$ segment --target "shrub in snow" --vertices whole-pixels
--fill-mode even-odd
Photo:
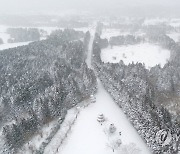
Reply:
[[[118,154],[139,154],[141,151],[137,148],[139,147],[135,147],[137,146],[133,143],[131,143],[127,145],[121,145],[121,146],[118,151]]]
[[[109,128],[109,132],[112,134],[115,133],[116,129],[115,125],[114,124],[110,124]]]
[[[111,141],[110,140],[107,144],[107,147],[112,149],[113,152],[115,152],[115,150],[119,150],[120,146],[121,148],[122,143],[121,139],[115,139]]]

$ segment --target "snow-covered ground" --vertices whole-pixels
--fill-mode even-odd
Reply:
[[[72,109],[68,111],[68,114],[60,129],[46,148],[44,153],[53,154],[73,154],[71,153],[78,154],[112,154],[116,153],[127,154],[134,152],[134,154],[151,154],[145,143],[131,124],[128,120],[123,112],[113,100],[110,96],[105,90],[100,81],[98,79],[98,91],[96,95],[96,103],[92,104],[85,108],[81,106],[78,111],[77,108]],[[95,28],[93,27],[88,29],[92,35],[90,42],[88,55],[88,59],[87,61],[88,67],[91,67],[91,55],[92,45],[94,37]],[[34,147],[38,148],[44,139],[37,135],[30,142]],[[22,43],[5,44],[0,46],[0,50],[7,48],[28,44],[30,42],[26,42]],[[106,121],[101,125],[97,122],[97,118],[99,114],[104,114]],[[113,135],[108,134],[109,126],[113,123],[117,129]],[[117,149],[113,152],[114,145],[114,141],[117,141],[119,138],[122,142],[122,145]],[[43,132],[45,132],[44,137],[48,136],[48,130],[53,127],[46,127]],[[73,121],[74,123],[72,127],[71,127],[70,131],[67,136],[66,136],[66,132],[69,131],[69,127]],[[65,134],[65,138],[62,145],[61,144],[62,139]],[[24,145],[25,149],[30,145]],[[88,103],[88,99],[87,102],[83,102],[83,104]],[[109,52],[109,58],[111,55]],[[148,48],[147,44],[145,47]],[[118,133],[121,132],[121,135]],[[109,51],[110,49],[106,49]],[[127,151],[131,151],[128,153]],[[86,31],[86,29],[83,30]]]
[[[65,118],[64,122],[61,124],[60,128],[49,144],[47,146],[44,151],[44,154],[54,154],[58,152],[61,145],[65,143],[66,139],[69,135],[72,128],[74,124],[81,109],[79,106],[79,108],[77,107],[76,109],[76,107],[68,111],[68,113]]]
[[[7,30],[8,26],[2,25],[0,25],[0,38],[4,41],[2,42],[7,43],[7,41],[10,37],[10,35],[6,33],[6,28]]]
[[[3,43],[7,43],[8,41],[9,38],[10,40],[10,35],[5,32],[0,32],[0,37],[3,41]]]
[[[7,43],[0,45],[0,50],[2,50],[16,47],[26,45],[27,45],[31,42],[21,42],[19,43]]]
[[[6,29],[10,27],[5,25],[0,25],[0,32],[6,32]]]
[[[169,22],[169,19],[165,18],[147,18],[147,20],[146,18],[143,24],[143,25],[148,26],[148,25],[152,25],[165,24]]]
[[[166,34],[171,38],[176,42],[179,42],[180,40],[180,33],[169,33],[171,34]]]
[[[175,27],[180,27],[180,18],[173,18],[175,19],[171,19],[171,21],[169,23],[170,26]]]
[[[93,27],[89,30],[91,35],[89,44],[88,53],[87,57],[86,62],[89,68],[91,68],[91,63],[92,49],[93,44],[95,33],[95,27],[94,29]]]
[[[54,147],[53,146],[49,154],[53,154],[57,153],[62,154],[105,154],[117,154],[121,151],[123,151],[125,145],[130,145],[128,144],[133,143],[136,145],[137,151],[136,154],[150,154],[150,152],[146,145],[140,137],[137,132],[130,123],[127,119],[123,112],[104,89],[100,81],[98,81],[98,91],[96,95],[96,103],[90,105],[86,108],[81,111],[74,126],[72,128],[71,132],[66,140],[63,145],[57,150],[55,149],[59,147]],[[113,147],[113,141],[116,139],[121,139],[122,143],[119,149],[115,150],[115,152],[109,147]],[[115,135],[108,135],[108,129],[111,123],[113,123],[117,129]],[[104,114],[106,121],[101,125],[97,122],[97,118],[100,113]],[[57,137],[55,141],[56,145],[60,142],[60,138]],[[60,134],[63,133],[61,130]],[[118,133],[121,132],[121,135]],[[134,151],[136,151],[134,148],[133,147]],[[130,146],[127,147],[130,148]]]
[[[2,50],[16,47],[26,45],[30,43],[31,42],[25,42],[13,43],[9,43],[7,42],[10,37],[10,35],[6,33],[7,28],[9,28],[9,26],[1,25],[0,26],[0,38],[2,38],[4,44],[1,44],[0,46],[0,50]]]
[[[143,43],[145,44],[130,45],[126,46],[115,46],[111,49],[110,47],[107,48],[102,50],[101,55],[102,61],[107,62],[113,63],[117,63],[121,60],[123,60],[126,65],[133,62],[136,63],[136,62],[140,62],[145,64],[146,68],[149,68],[159,64],[163,67],[166,63],[167,61],[170,57],[170,51],[162,48],[160,46],[147,43]]]
[[[42,128],[37,135],[33,136],[31,140],[25,144],[23,146],[18,152],[18,154],[30,154],[34,153],[31,151],[34,151],[40,148],[41,145],[50,134],[54,126],[55,127],[57,124],[57,120],[55,120],[43,126]]]
[[[83,105],[84,103],[88,104],[89,99],[81,104],[80,103],[80,107],[69,110],[67,115],[60,129],[46,148],[44,153],[53,154],[104,154],[114,154],[114,153],[129,154],[133,152],[135,154],[149,154],[151,153],[145,143],[138,134],[137,132],[128,120],[123,112],[110,96],[105,90],[100,81],[98,79],[98,91],[96,95],[95,94],[96,99],[96,103],[93,103],[88,106],[84,108]],[[92,44],[94,36],[92,36],[89,44],[88,57],[87,61],[88,67],[91,67],[91,56]],[[103,114],[106,120],[102,125],[97,121],[99,114]],[[109,134],[109,128],[110,124],[114,124],[116,128],[116,132],[113,134]],[[119,138],[122,142],[120,148],[115,148],[115,141],[119,140]],[[72,127],[69,126],[73,123]],[[115,151],[113,152],[113,148]]]
[[[146,26],[151,25],[155,25],[164,24],[169,25],[173,27],[180,27],[180,18],[171,18],[173,19],[165,18],[150,18],[148,19],[149,18],[145,19],[144,23],[142,25]]]

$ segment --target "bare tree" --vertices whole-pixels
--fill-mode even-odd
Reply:
[[[107,148],[108,146],[111,150],[112,148],[112,150],[114,153],[116,149],[117,151],[120,147],[122,143],[121,139],[115,139],[117,140],[109,141],[107,144]]]
[[[139,154],[141,150],[137,147],[136,146],[134,143],[131,143],[127,145],[123,145],[119,148],[118,153],[121,154]]]

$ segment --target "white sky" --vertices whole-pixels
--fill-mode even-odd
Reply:
[[[0,0],[0,13],[8,13],[29,12],[38,12],[53,11],[68,10],[66,9],[76,10],[80,10],[85,11],[83,10],[98,11],[107,11],[117,9],[122,9],[126,10],[129,7],[147,8],[155,5],[159,7],[160,10],[162,6],[162,8],[165,7],[170,7],[172,11],[173,9],[171,8],[180,8],[180,0]]]

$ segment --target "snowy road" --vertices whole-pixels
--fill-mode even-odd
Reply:
[[[146,145],[137,133],[133,126],[130,123],[125,116],[123,112],[114,102],[110,96],[105,90],[100,81],[98,81],[98,91],[96,96],[96,100],[97,99],[95,104],[91,104],[88,108],[86,108],[82,111],[80,113],[74,127],[73,126],[72,132],[67,139],[65,144],[59,150],[59,154],[109,154],[113,153],[112,149],[107,146],[109,142],[108,135],[105,134],[104,131],[109,125],[110,123],[114,123],[117,128],[117,131],[121,131],[123,135],[119,136],[117,135],[116,137],[121,139],[123,145],[130,143],[135,143],[140,150],[141,150],[140,154],[150,154],[150,152],[147,147]],[[97,121],[97,118],[100,113],[104,114],[105,118],[107,118],[107,122],[101,126]],[[114,154],[115,153],[119,153],[115,150]]]
[[[94,24],[90,30],[89,30],[91,35],[89,45],[87,58],[86,62],[89,68],[91,68],[91,63],[92,49],[93,43],[95,34],[95,30],[96,24]]]
[[[61,154],[113,154],[117,154],[121,153],[119,149],[114,151],[107,145],[111,145],[111,141],[115,139],[121,139],[122,143],[122,146],[126,145],[130,143],[134,143],[139,150],[138,154],[149,154],[151,153],[145,143],[138,134],[137,132],[128,120],[123,112],[117,105],[110,96],[105,90],[100,81],[98,79],[98,91],[96,95],[96,103],[92,104],[86,108],[81,111],[75,123],[75,124],[72,128],[71,132],[63,145],[59,149],[56,153]],[[91,67],[91,55],[92,47],[94,36],[92,36],[90,41],[88,57],[87,61],[88,67]],[[110,136],[106,133],[111,123],[115,125],[117,129],[115,136]],[[97,122],[97,118],[99,114],[104,114],[105,118],[106,118],[106,122],[101,125]],[[122,133],[122,135],[119,135],[118,131]],[[123,150],[123,152],[128,153]],[[58,143],[58,138],[57,141]],[[128,150],[130,149],[125,149]]]

